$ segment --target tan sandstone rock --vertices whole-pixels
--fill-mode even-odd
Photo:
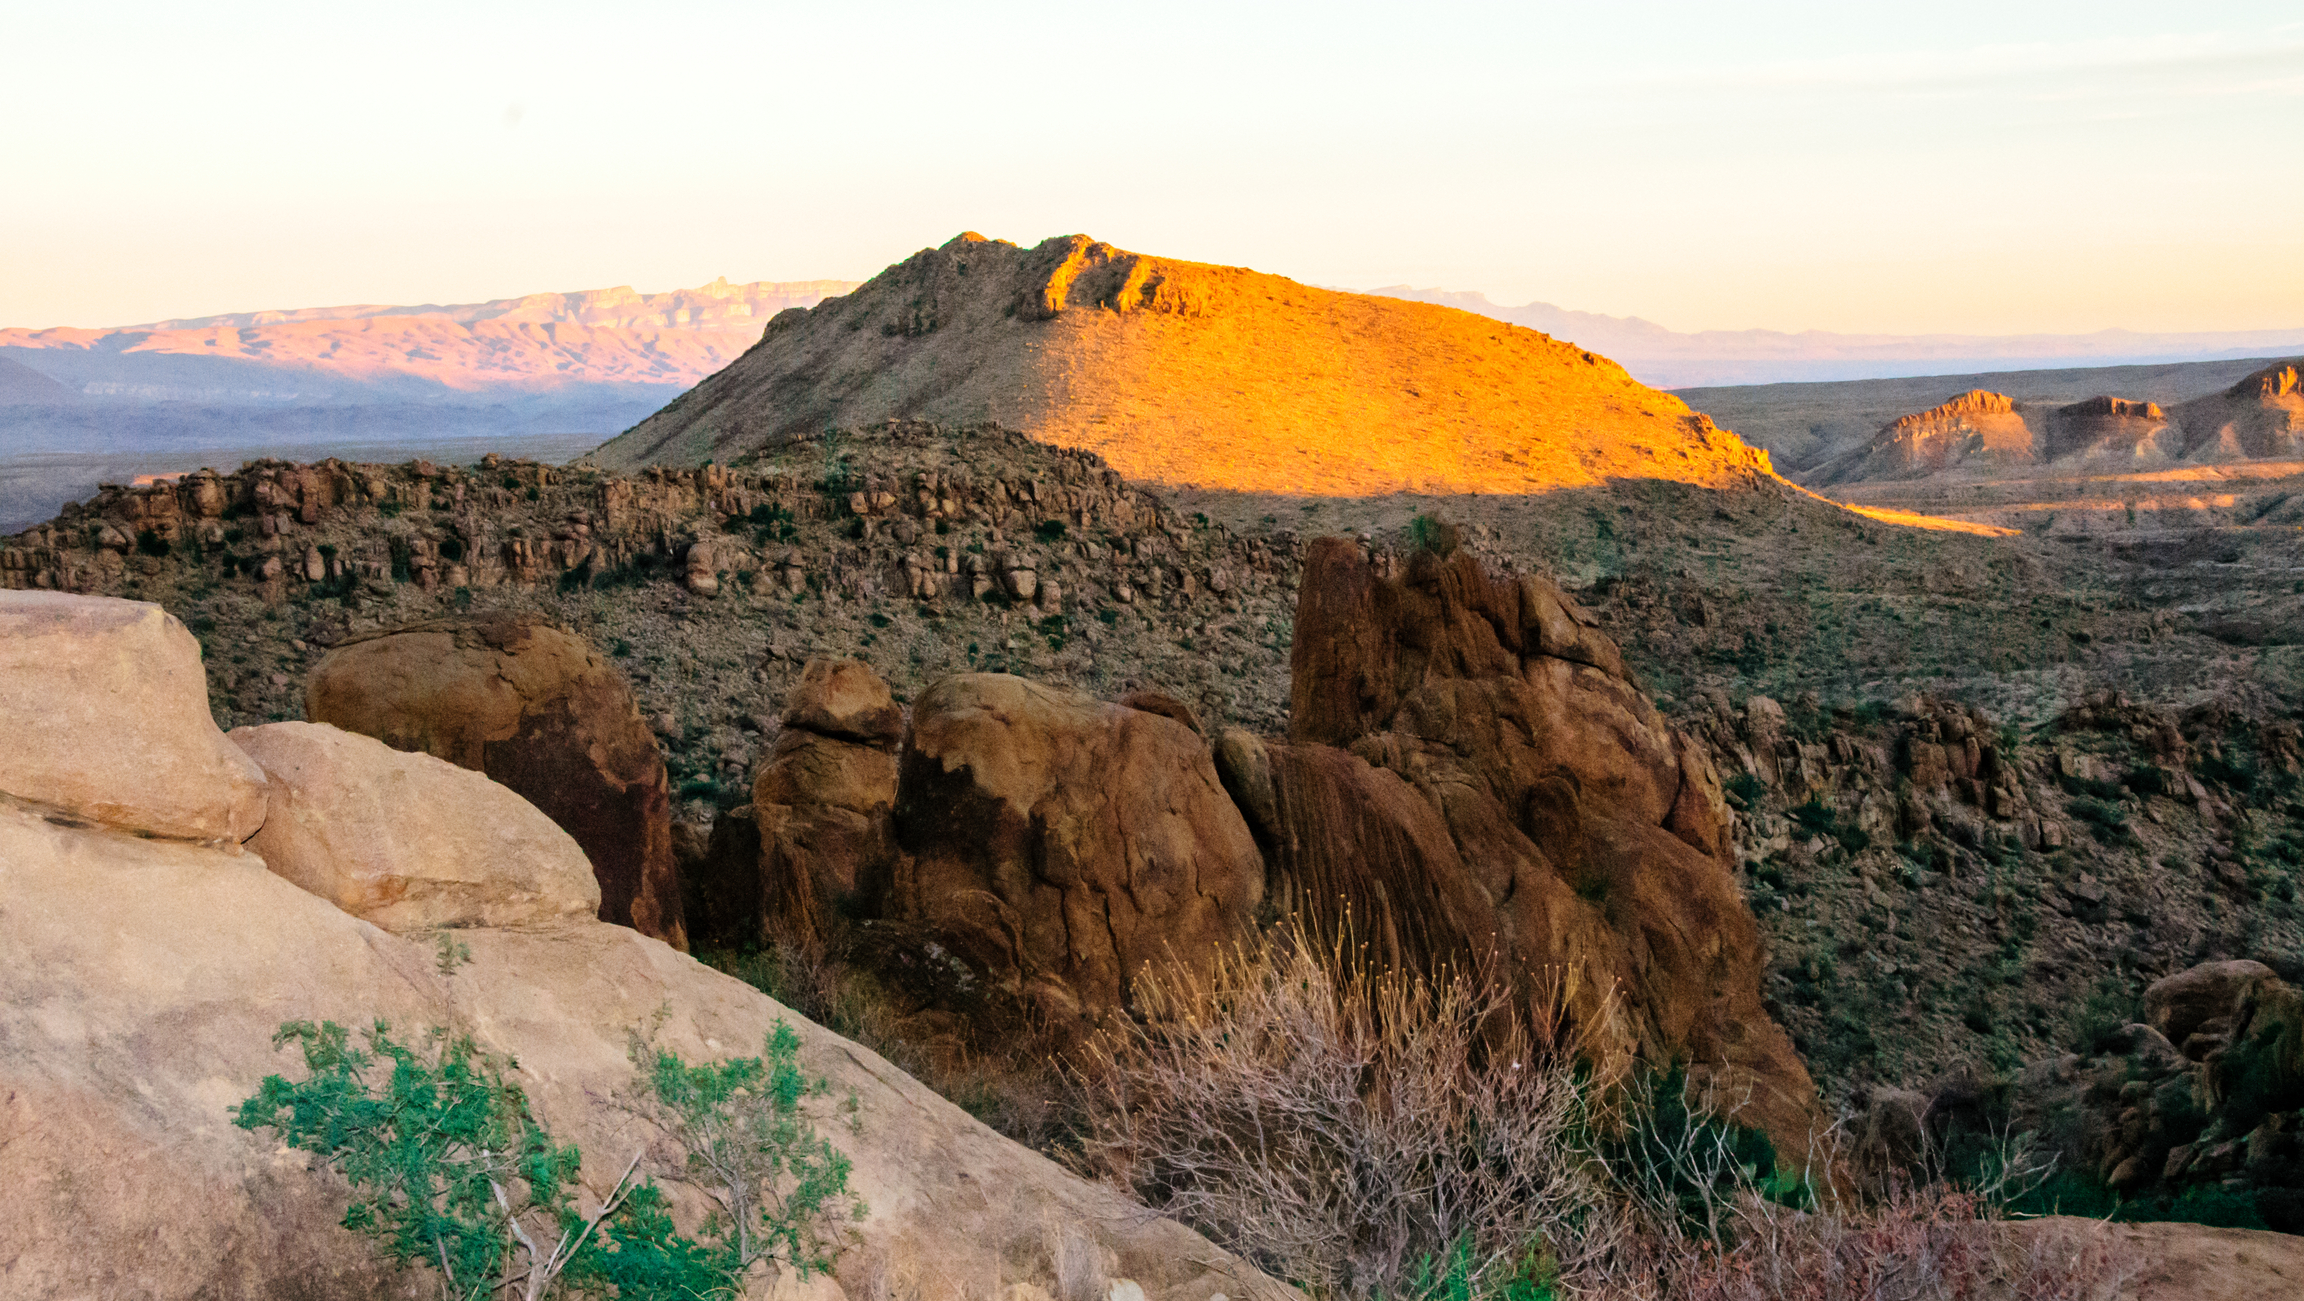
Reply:
[[[893,745],[902,739],[904,724],[903,710],[895,702],[889,685],[867,665],[857,660],[809,660],[788,699],[782,720],[785,725],[859,743]]]
[[[1395,574],[1382,574],[1350,539],[1318,539],[1307,554],[1292,649],[1291,745],[1268,748],[1278,818],[1260,831],[1279,872],[1302,883],[1308,912],[1351,902],[1358,918],[1384,900],[1404,958],[1470,955],[1521,973],[1557,973],[1558,987],[1531,996],[1564,997],[1603,1073],[1683,1061],[1747,1122],[1767,1128],[1785,1155],[1800,1159],[1818,1120],[1813,1085],[1785,1033],[1765,1012],[1758,989],[1766,955],[1727,858],[1729,812],[1703,751],[1669,726],[1623,670],[1620,653],[1562,591],[1537,577],[1494,576],[1443,539],[1440,549],[1413,552]],[[1257,804],[1252,763],[1226,774],[1245,804]],[[1357,765],[1316,756],[1346,750]]]
[[[2223,1018],[2227,1028],[2242,996],[2256,987],[2281,983],[2272,968],[2252,960],[2232,960],[2204,963],[2153,982],[2144,993],[2145,1021],[2180,1049],[2188,1038],[2210,1021]]]
[[[269,780],[269,818],[249,844],[277,875],[395,934],[450,927],[536,924],[595,916],[600,903],[591,865],[574,840],[528,801],[487,777],[425,754],[396,751],[378,741],[322,724],[292,722],[237,729],[228,737],[261,765]]]
[[[210,713],[199,645],[181,623],[152,604],[40,591],[0,591],[0,748],[0,792],[120,828],[171,839],[241,841],[254,833],[265,818],[263,773],[220,733]]]
[[[382,740],[395,749],[424,752],[483,773],[519,793],[568,831],[590,859],[600,887],[600,917],[685,947],[682,901],[670,836],[670,791],[662,756],[625,680],[583,639],[529,617],[495,616],[420,623],[339,645],[314,670],[306,686],[307,717]]]
[[[322,1301],[437,1296],[432,1276],[384,1269],[368,1242],[339,1227],[347,1196],[341,1178],[271,1137],[234,1128],[227,1113],[270,1073],[298,1076],[302,1067],[270,1039],[284,1020],[329,1020],[356,1028],[382,1017],[410,1037],[435,1024],[470,1031],[487,1051],[512,1057],[532,1107],[557,1138],[583,1149],[582,1202],[595,1205],[636,1148],[631,1119],[611,1099],[632,1084],[627,1035],[652,1023],[662,1044],[696,1061],[755,1054],[778,1019],[799,1032],[803,1067],[830,1080],[818,1114],[822,1132],[855,1161],[851,1184],[870,1208],[819,1301],[895,1296],[941,1301],[988,1296],[1019,1280],[1057,1294],[1051,1235],[1082,1237],[1151,1301],[1258,1301],[1291,1295],[1188,1230],[1001,1137],[872,1053],[800,1018],[758,992],[632,930],[583,919],[557,927],[460,931],[470,958],[444,975],[429,944],[385,933],[278,878],[249,855],[63,827],[0,806],[0,1148],[0,1185],[11,1190],[7,1229],[0,1233],[0,1291],[10,1296],[175,1299],[292,1296]],[[691,1231],[703,1199],[675,1181],[671,1203]]]
[[[1223,789],[1202,738],[1176,720],[1006,675],[973,674],[944,679],[919,696],[902,762],[895,819],[902,859],[884,911],[935,936],[998,992],[1032,1009],[1061,1041],[1128,1005],[1133,981],[1146,964],[1178,959],[1189,969],[1204,969],[1218,945],[1244,935],[1264,894],[1264,864],[1246,823]]]

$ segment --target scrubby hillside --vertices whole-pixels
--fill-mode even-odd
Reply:
[[[1671,396],[1639,384],[1611,361],[1542,334],[1441,306],[1315,289],[1274,275],[1129,253],[1078,235],[1048,240],[1030,249],[968,233],[892,267],[853,293],[776,317],[752,351],[596,453],[601,465],[619,469],[725,462],[836,426],[868,426],[893,418],[1000,423],[1054,445],[1093,450],[1130,478],[1252,491],[1358,495],[1403,490],[1522,493],[1630,476],[1728,486],[1770,476],[1767,459]]]

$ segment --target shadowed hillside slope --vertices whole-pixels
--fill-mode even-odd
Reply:
[[[773,318],[760,345],[595,454],[605,468],[726,462],[826,430],[900,419],[1001,423],[1058,446],[1092,449],[1131,478],[1240,490],[1358,495],[1402,490],[1521,493],[1630,477],[1729,486],[1771,475],[1767,458],[1670,395],[1643,386],[1612,362],[1545,335],[1449,308],[1311,288],[1274,275],[1129,253],[1075,234],[1027,249],[969,233],[894,266],[853,293]]]

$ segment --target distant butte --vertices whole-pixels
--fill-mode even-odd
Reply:
[[[994,421],[1056,446],[1092,449],[1130,478],[1242,491],[1356,496],[1397,491],[1527,493],[1629,477],[1731,487],[1775,477],[1767,457],[1671,395],[1640,384],[1613,362],[1561,340],[1448,307],[1312,288],[1275,275],[1131,253],[1077,234],[1027,248],[969,233],[905,259],[849,294],[775,316],[758,346],[595,454],[604,468],[722,463],[836,428],[915,418],[954,425]]]

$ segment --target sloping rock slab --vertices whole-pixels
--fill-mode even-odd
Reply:
[[[392,936],[273,876],[254,856],[55,827],[17,810],[0,807],[0,1184],[13,1192],[7,1232],[0,1234],[0,1295],[153,1298],[292,1296],[322,1301],[433,1295],[432,1279],[377,1270],[368,1246],[334,1225],[346,1201],[341,1183],[265,1136],[234,1129],[227,1112],[268,1074],[296,1070],[270,1037],[286,1019],[328,1019],[355,1027],[382,1016],[408,1032],[439,1023],[467,1028],[490,1050],[515,1056],[532,1103],[556,1136],[582,1145],[588,1203],[619,1173],[637,1145],[630,1120],[603,1100],[631,1081],[626,1034],[661,1014],[661,1042],[693,1059],[755,1054],[779,1018],[803,1037],[802,1064],[830,1079],[824,1129],[855,1161],[853,1183],[871,1209],[836,1276],[847,1296],[880,1297],[896,1286],[929,1301],[987,1296],[1018,1280],[1056,1292],[1046,1245],[1051,1226],[1092,1237],[1152,1301],[1265,1298],[1287,1294],[1196,1235],[1005,1140],[870,1052],[805,1021],[758,992],[632,930],[584,920],[558,929],[462,931],[471,959],[444,976],[429,945]],[[853,1093],[860,1130],[831,1111]]]

